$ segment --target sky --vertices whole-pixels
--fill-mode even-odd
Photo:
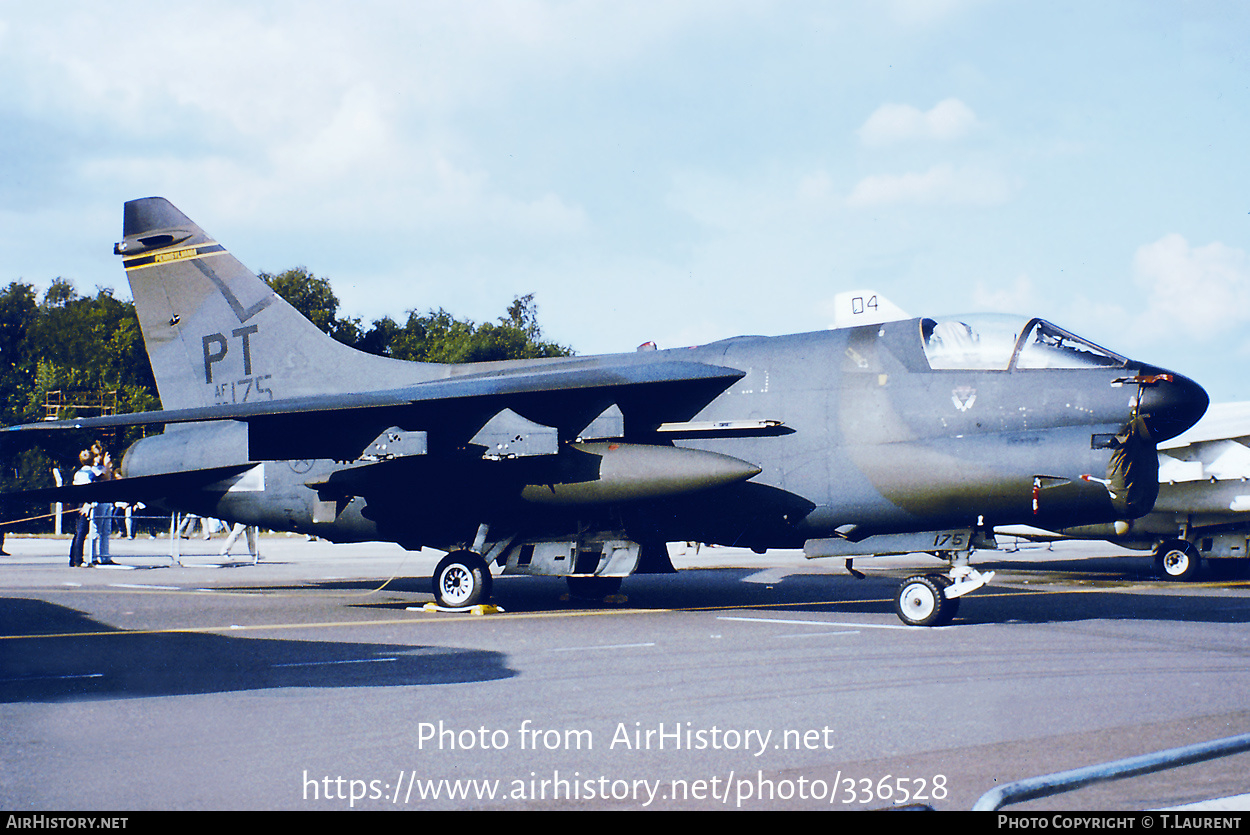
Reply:
[[[0,2],[0,282],[23,281],[42,288],[62,276],[86,294],[104,286],[130,297],[112,242],[120,239],[124,200],[165,196],[256,272],[303,266],[330,280],[345,314],[365,321],[437,308],[478,321],[496,320],[514,296],[534,292],[545,335],[584,354],[630,351],[645,341],[672,348],[743,334],[781,334],[827,329],[840,291],[870,287],[914,316],[986,311],[1042,316],[1118,352],[1192,376],[1218,401],[1250,400],[1250,6],[1243,2],[888,0],[858,2],[483,0],[380,2]]]

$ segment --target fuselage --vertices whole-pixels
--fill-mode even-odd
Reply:
[[[484,522],[494,538],[549,539],[589,530],[616,531],[636,541],[697,541],[758,547],[797,547],[817,537],[1016,524],[1062,527],[1140,516],[1151,509],[1155,482],[1149,466],[1154,444],[1183,430],[1203,413],[1207,396],[1188,379],[1118,356],[1037,320],[995,320],[985,325],[966,319],[920,319],[779,337],[742,337],[685,349],[445,368],[444,375],[513,374],[567,367],[609,368],[637,363],[694,362],[740,370],[744,375],[696,411],[662,421],[652,403],[624,401],[619,444],[713,452],[747,463],[759,473],[727,485],[690,480],[691,489],[646,487],[629,494],[602,493],[556,505],[533,498],[568,475],[553,463],[578,456],[577,438],[562,436],[554,457],[490,460],[463,448],[462,438],[439,444],[436,427],[424,426],[416,411],[402,430],[431,432],[429,453],[370,468],[370,478],[326,508],[327,496],[311,487],[360,464],[324,458],[256,461],[253,470],[178,500],[179,509],[272,528],[310,532],[334,541],[387,540],[449,549],[466,544]],[[124,461],[127,477],[249,461],[248,427],[237,421],[182,425],[134,445]],[[248,370],[261,377],[262,335],[253,333]],[[541,424],[552,418],[538,405],[523,417]],[[389,360],[387,386],[394,387],[401,364]],[[960,348],[949,327],[954,321],[960,340],[977,337]],[[428,365],[414,368],[413,380],[428,376]]]

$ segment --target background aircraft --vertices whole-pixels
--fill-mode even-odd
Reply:
[[[115,246],[127,272],[164,411],[12,427],[9,432],[162,423],[165,432],[136,442],[123,458],[121,480],[56,491],[62,500],[125,498],[274,529],[309,532],[333,541],[392,540],[410,549],[429,545],[449,552],[432,577],[435,597],[444,606],[466,606],[487,599],[495,572],[567,576],[574,590],[606,592],[633,572],[672,571],[663,543],[683,540],[764,548],[803,548],[811,558],[901,546],[950,556],[951,571],[910,577],[901,586],[895,609],[906,623],[929,625],[950,621],[959,598],[988,580],[966,564],[971,548],[991,544],[993,526],[1024,523],[1053,528],[1139,517],[1150,510],[1157,492],[1156,443],[1188,429],[1208,406],[1205,391],[1185,377],[1120,356],[1042,320],[1000,316],[904,319],[879,297],[855,297],[851,327],[782,337],[739,337],[702,346],[616,355],[451,365],[404,362],[357,352],[325,336],[164,198],[146,198],[125,204],[123,241]]]
[[[1156,568],[1162,578],[1187,581],[1197,577],[1203,558],[1220,574],[1245,574],[1250,564],[1250,403],[1215,404],[1194,427],[1177,437],[1159,445],[1159,496],[1151,513],[1135,519],[1058,530],[1067,537],[1105,539],[1129,548],[1154,549]]]

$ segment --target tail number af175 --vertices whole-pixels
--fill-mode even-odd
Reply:
[[[232,403],[242,403],[260,399],[273,400],[273,391],[263,383],[273,375],[267,374],[223,383],[215,384],[214,391],[215,405],[224,405]]]

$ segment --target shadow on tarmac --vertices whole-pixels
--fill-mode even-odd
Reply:
[[[502,653],[445,647],[247,638],[188,632],[130,633],[101,625],[75,610],[37,599],[0,599],[0,666],[0,703],[129,698],[299,687],[402,686],[490,681],[514,677]]]
[[[1250,582],[1180,584],[1155,580],[1128,580],[1123,571],[1112,581],[1101,575],[1085,578],[1078,574],[1056,574],[1054,563],[1039,563],[1036,574],[1017,574],[1009,578],[1010,586],[992,584],[964,598],[954,624],[1033,623],[1039,624],[1096,620],[1149,620],[1200,623],[1250,623]],[[832,614],[841,616],[894,615],[893,602],[902,578],[925,571],[914,568],[869,574],[865,580],[825,573],[793,573],[761,583],[755,569],[689,569],[674,575],[636,575],[625,579],[621,591],[629,599],[615,608],[679,610],[737,608]],[[560,599],[565,585],[557,578],[517,578],[512,582],[495,582],[493,601],[510,613],[608,608],[602,601]]]
[[[977,568],[1002,571],[1002,579],[964,598],[954,624],[1049,623],[1095,620],[1157,620],[1200,623],[1250,623],[1250,582],[1173,583],[1154,579],[1149,567],[1130,566],[1110,558],[1104,561],[993,562],[977,564]],[[562,577],[495,577],[492,601],[511,614],[605,609],[682,610],[744,608],[843,615],[894,614],[893,602],[901,580],[915,574],[942,570],[936,559],[932,567],[871,571],[865,580],[829,573],[789,573],[771,578],[758,569],[686,569],[673,575],[631,575],[621,586],[624,602],[571,598]],[[421,599],[363,601],[347,604],[353,607],[402,610],[428,599],[428,579],[407,578],[387,585],[387,591],[421,593]],[[311,587],[343,589],[357,587],[349,583],[326,583]]]
[[[0,703],[111,699],[300,687],[403,686],[492,681],[514,677],[504,653],[458,647],[272,639],[177,631],[130,632],[109,627],[76,610],[35,598],[0,599]],[[1150,579],[1136,567],[1115,561],[1016,561],[977,564],[1002,571],[1000,580],[962,600],[954,625],[1047,624],[1099,620],[1250,624],[1250,582],[1176,584]],[[926,570],[914,567],[872,571],[863,581],[833,573],[719,568],[688,569],[673,575],[632,575],[623,584],[624,603],[569,598],[564,580],[553,577],[496,577],[493,600],[509,613],[557,613],[562,611],[663,610],[683,611],[748,609],[792,616],[826,615],[841,619],[894,617],[893,602],[901,578]],[[386,586],[390,598],[330,602],[354,608],[402,609],[429,600],[428,578],[396,579]],[[381,582],[335,580],[290,587],[315,592],[352,592],[376,589]]]

